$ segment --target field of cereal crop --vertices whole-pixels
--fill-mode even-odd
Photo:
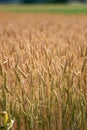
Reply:
[[[87,130],[87,15],[73,15],[41,13],[34,14],[30,13],[10,13],[2,12],[0,15],[0,112],[4,111],[8,112],[9,118],[15,118],[14,127],[13,125],[14,130]],[[2,120],[0,122],[2,125]]]

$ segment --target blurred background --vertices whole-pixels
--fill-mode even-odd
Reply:
[[[0,3],[5,4],[3,3],[10,4],[21,4],[34,3],[87,3],[87,0],[0,0]]]

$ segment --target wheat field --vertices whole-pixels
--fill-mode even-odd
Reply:
[[[30,13],[24,14],[26,13],[0,13],[0,111],[7,111],[9,115],[9,118],[15,118],[15,122],[13,126],[14,130],[87,130],[87,15],[70,15],[42,13],[34,14]]]

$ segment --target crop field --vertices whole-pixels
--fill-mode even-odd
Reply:
[[[9,120],[14,119],[13,129],[16,130],[87,130],[87,16],[82,14],[78,15],[76,14],[68,15],[62,14],[40,13],[30,13],[0,12],[0,112],[6,111],[9,116]],[[2,125],[2,120],[0,116],[0,125]],[[7,125],[3,130],[10,130],[6,129]]]

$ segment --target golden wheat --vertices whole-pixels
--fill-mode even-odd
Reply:
[[[0,13],[0,74],[0,111],[7,111],[9,114],[9,116],[15,117],[15,122],[14,129],[17,130],[87,130],[87,23],[87,18],[84,16],[57,15],[47,14],[24,14],[4,13]]]

